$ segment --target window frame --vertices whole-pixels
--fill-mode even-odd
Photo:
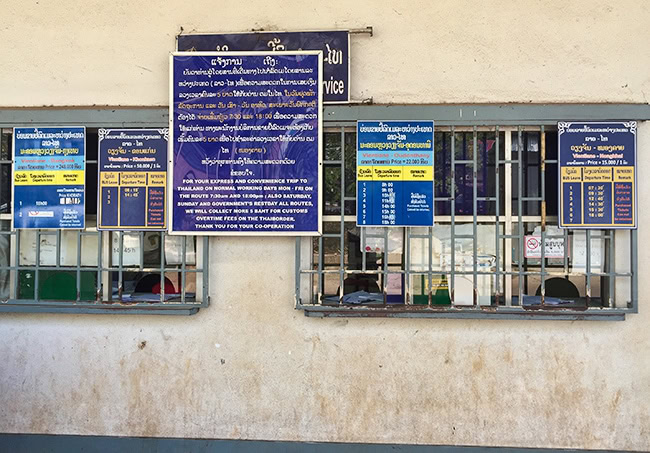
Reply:
[[[521,286],[529,274],[540,275],[543,295],[546,278],[554,276],[555,272],[546,269],[546,259],[539,260],[539,272],[527,271],[523,254],[523,243],[526,223],[538,222],[550,226],[557,224],[557,217],[547,217],[543,206],[538,216],[523,215],[523,202],[545,200],[545,164],[557,164],[557,160],[542,158],[540,164],[542,197],[522,197],[522,171],[513,169],[522,159],[522,133],[529,131],[541,132],[539,146],[545,150],[545,134],[556,127],[558,121],[588,121],[647,120],[650,113],[648,106],[632,105],[513,105],[509,106],[487,105],[461,106],[364,106],[328,106],[324,124],[324,133],[340,132],[342,153],[338,160],[324,160],[324,165],[340,165],[341,179],[341,215],[325,215],[323,221],[341,222],[338,233],[325,234],[313,242],[298,238],[295,245],[296,265],[295,306],[309,316],[472,318],[594,320],[624,320],[625,314],[638,313],[638,230],[629,230],[629,270],[621,271],[610,266],[609,272],[595,272],[590,269],[590,260],[586,260],[585,277],[587,303],[581,308],[567,308],[543,303],[532,306],[512,304],[512,278],[518,278],[518,296],[526,295]],[[453,225],[460,220],[471,221],[475,239],[478,224],[485,221],[504,226],[505,231],[496,241],[504,240],[504,270],[496,269],[497,281],[500,274],[505,277],[505,304],[482,306],[476,300],[477,276],[484,274],[477,270],[477,240],[473,240],[473,267],[474,303],[469,306],[454,305],[453,277],[468,272],[433,271],[430,266],[426,273],[431,288],[431,276],[451,274],[450,305],[442,307],[431,304],[431,290],[428,304],[423,306],[410,303],[409,276],[420,272],[411,272],[408,265],[397,271],[388,269],[387,239],[384,240],[383,270],[368,270],[364,265],[361,270],[349,268],[345,260],[345,223],[356,222],[356,215],[345,215],[345,202],[356,202],[356,197],[345,197],[345,165],[347,149],[343,151],[346,131],[356,132],[356,120],[382,120],[387,118],[394,120],[435,120],[437,132],[443,129],[454,132],[471,131],[474,139],[473,168],[477,168],[476,138],[479,131],[504,132],[506,154],[499,164],[506,180],[511,181],[512,171],[518,172],[517,214],[512,215],[512,206],[506,207],[510,215],[477,215],[476,176],[473,185],[474,214],[469,216],[435,216],[434,225],[445,220]],[[345,276],[351,274],[379,275],[402,274],[402,287],[407,303],[388,304],[384,288],[384,303],[373,306],[346,304],[342,301]],[[615,278],[629,278],[629,302],[616,304],[612,295],[606,306],[589,307],[591,278],[608,276],[610,292]],[[325,304],[321,294],[324,276],[327,272],[339,277],[338,304]],[[325,271],[322,256],[323,240],[340,240],[338,256],[339,265]],[[608,243],[610,256],[614,253],[614,243],[618,241],[613,230],[604,230],[602,243]],[[404,236],[405,261],[409,262],[408,254],[411,228],[406,228]],[[519,241],[516,269],[510,252],[512,241]],[[512,203],[513,184],[506,184],[505,204]],[[586,255],[590,256],[592,230],[586,230]],[[564,270],[557,275],[573,274],[567,270],[567,254],[565,249]],[[583,230],[563,230],[566,250],[569,232]],[[513,234],[513,229],[519,230],[519,225],[524,225],[523,234]],[[542,244],[547,237],[546,228],[541,228]],[[518,143],[515,149],[512,145],[513,133]],[[362,244],[365,229],[359,226]],[[470,112],[470,119],[463,119],[463,112]],[[428,228],[428,237],[432,236],[432,228]],[[454,197],[449,197],[452,204],[453,209]]]
[[[0,272],[7,272],[9,298],[0,300],[0,312],[95,313],[162,314],[190,315],[209,305],[209,239],[196,237],[192,235],[170,235],[165,232],[126,231],[122,232],[98,231],[96,227],[96,213],[86,213],[86,227],[82,230],[12,230],[13,203],[10,192],[8,212],[0,213],[0,221],[8,223],[9,227],[0,230],[8,246],[8,266],[0,264]],[[89,130],[104,128],[168,128],[168,112],[161,109],[135,109],[0,109],[0,129],[5,133],[15,127],[34,127],[84,125]],[[50,271],[70,273],[76,277],[76,299],[64,300],[46,300],[39,297],[39,274]],[[132,298],[125,297],[124,291],[125,273],[156,274],[160,277],[160,292],[158,297]],[[147,233],[159,235],[160,264],[152,265],[145,264],[144,240]],[[131,236],[138,241],[140,258],[136,265],[125,265],[124,260],[124,236]],[[27,265],[21,257],[20,241],[27,231],[33,232],[37,246]],[[76,234],[76,259],[73,264],[62,260],[63,235]],[[54,263],[41,264],[41,238],[51,236],[56,244]],[[95,298],[82,297],[81,275],[87,272],[94,273]],[[169,264],[166,259],[165,243],[168,239],[178,241],[180,258],[178,263]],[[82,258],[82,242],[87,238],[98,241],[92,265]],[[31,290],[34,298],[20,298],[19,280],[27,278],[23,272],[31,272],[34,277]],[[179,283],[178,296],[165,295],[165,281],[171,273],[177,274]],[[113,250],[113,237],[119,233],[118,262],[112,262]],[[187,278],[194,273],[195,289],[194,296],[187,292]],[[192,263],[188,259],[189,241],[194,241],[195,258]],[[14,156],[9,154],[8,159],[0,161],[0,165],[11,168]],[[97,168],[98,156],[93,159],[87,159],[86,163]],[[112,281],[116,275],[118,280],[118,292],[114,294]],[[91,177],[86,179],[97,184],[97,177]]]

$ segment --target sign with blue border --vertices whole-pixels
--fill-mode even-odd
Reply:
[[[345,103],[350,101],[349,86],[349,47],[349,31],[343,31],[286,32],[269,32],[181,35],[177,36],[177,51],[288,51],[321,50],[323,54],[323,101],[329,103]]]
[[[98,216],[97,225],[99,230],[163,230],[167,229],[166,214],[167,188],[167,162],[169,129],[100,129],[98,149]]]
[[[357,226],[432,226],[434,218],[434,147],[434,121],[357,121]]]
[[[170,120],[171,124],[171,233],[215,234],[220,235],[318,235],[321,231],[321,150],[322,96],[321,81],[322,53],[314,51],[297,52],[178,52],[171,56]]]
[[[632,229],[637,228],[636,189],[636,140],[637,122],[558,122],[559,178],[559,197],[560,215],[559,226],[563,228]]]
[[[17,229],[83,229],[85,225],[85,127],[45,127],[41,128],[13,128],[13,149],[14,153],[13,176],[13,226]]]

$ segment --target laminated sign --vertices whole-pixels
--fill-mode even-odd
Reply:
[[[13,135],[14,164],[13,171],[14,228],[35,229],[41,228],[56,229],[84,229],[85,222],[85,127],[47,127],[45,128],[14,128]]]
[[[167,194],[167,177],[168,129],[99,129],[99,139],[98,230],[165,230],[167,226],[166,206]]]
[[[636,140],[637,122],[570,123],[558,122],[560,201],[560,227],[567,228],[624,229],[633,229],[637,227],[636,192]]]
[[[171,56],[171,98],[170,103],[172,168],[171,183],[171,233],[236,235],[318,235],[321,230],[321,119],[322,92],[321,83],[322,53],[313,51],[299,52],[195,52],[177,53]]]
[[[358,121],[357,126],[357,226],[432,226],[434,213],[434,165],[433,150],[434,126],[433,121]]]

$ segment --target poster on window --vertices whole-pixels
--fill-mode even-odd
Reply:
[[[13,168],[13,198],[14,202],[13,225],[15,229],[83,229],[85,225],[85,141],[86,135],[84,127],[45,127],[41,128],[14,128],[13,136],[14,163]]]
[[[434,215],[434,164],[433,155],[434,121],[357,121],[357,226],[432,226]]]
[[[98,204],[99,208],[97,226],[99,230],[165,230],[167,226],[166,216],[167,182],[168,129],[101,129],[97,132],[99,136],[98,153],[99,164],[98,177]]]
[[[172,180],[171,185],[171,233],[183,233],[225,235],[318,235],[321,231],[321,118],[322,95],[321,81],[322,53],[313,51],[299,52],[179,52],[171,55],[171,96],[170,103]]]
[[[559,175],[560,187],[559,193],[560,215],[559,226],[563,228],[627,229],[637,228],[636,197],[636,122],[558,122]]]

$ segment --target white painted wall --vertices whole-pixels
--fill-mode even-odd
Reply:
[[[294,243],[292,239],[216,238],[211,240],[211,307],[192,317],[57,315],[0,315],[0,431],[116,435],[386,442],[539,447],[650,449],[650,316],[648,279],[640,279],[641,313],[619,322],[488,321],[380,319],[309,319],[293,309]],[[80,105],[165,105],[167,101],[167,55],[181,26],[187,31],[242,31],[252,28],[299,30],[374,26],[376,36],[352,38],[353,97],[389,103],[490,102],[646,102],[650,91],[648,50],[650,1],[438,1],[222,2],[28,1],[6,0],[0,6],[0,106]],[[650,160],[644,158],[650,143],[650,124],[639,125],[639,270],[650,265],[648,217]]]
[[[236,2],[197,0],[190,3],[178,0],[156,1],[67,0],[63,2],[4,0],[0,6],[0,65],[0,106],[81,105],[168,105],[168,53],[173,50],[178,32],[223,32],[255,29],[280,30],[304,30],[356,28],[373,25],[375,37],[357,36],[352,38],[352,92],[355,99],[370,97],[381,103],[555,102],[647,102],[650,97],[650,55],[647,44],[649,36],[650,3],[643,0],[527,0],[516,2],[509,0],[436,0],[364,1],[332,0],[325,2],[291,0],[279,2],[259,0]]]

